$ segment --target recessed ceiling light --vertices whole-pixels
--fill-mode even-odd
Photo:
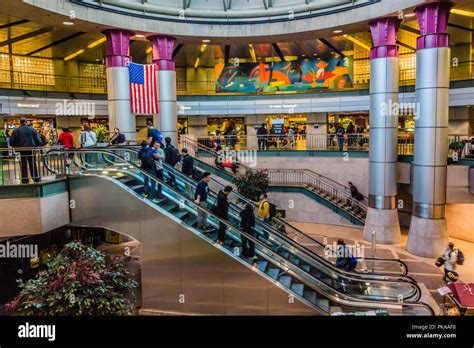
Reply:
[[[336,29],[338,30],[335,30],[332,32],[338,34],[344,32],[342,30]]]
[[[74,25],[74,23],[69,21],[64,21],[63,23],[64,25],[68,25],[69,26]]]
[[[136,34],[135,37],[139,38],[143,38],[146,37],[142,34]]]
[[[202,42],[205,43],[209,43],[212,41],[208,39],[203,39]]]
[[[413,17],[417,15],[414,13],[408,13],[403,16],[405,17]]]
[[[306,57],[306,55],[304,54],[302,54],[302,57]]]
[[[95,61],[100,61],[100,59],[98,58],[96,58]]]

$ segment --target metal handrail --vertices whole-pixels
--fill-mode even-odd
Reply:
[[[423,307],[425,309],[429,310],[432,315],[435,314],[433,309],[428,305],[422,302],[406,302],[400,303],[393,301],[373,301],[356,298],[341,293],[332,286],[319,280],[311,274],[293,264],[289,263],[282,257],[276,253],[278,260],[275,260],[278,264],[279,268],[289,272],[300,281],[310,287],[310,288],[335,302],[343,302],[346,306],[357,307],[382,308],[391,308],[396,309],[403,306]],[[238,229],[219,217],[195,204],[192,200],[182,194],[164,182],[144,171],[135,163],[128,161],[122,157],[110,151],[105,150],[93,149],[89,148],[81,151],[73,150],[66,150],[65,153],[82,154],[85,152],[100,153],[113,156],[133,166],[143,175],[148,177],[149,179],[162,185],[175,194],[180,197],[180,201],[190,202],[192,207],[203,210],[212,215],[215,220],[226,225],[229,230],[234,232],[237,231],[237,235],[243,234],[261,248],[256,250],[267,250],[275,257],[275,251],[270,249],[259,240],[248,234],[244,231]],[[328,289],[340,295],[335,295],[327,292]],[[318,288],[314,288],[314,284],[318,284]],[[269,261],[273,261],[271,257]],[[300,296],[297,293],[298,299]]]
[[[312,255],[311,258],[314,259],[314,257],[321,262],[325,263],[329,267],[334,270],[334,265],[328,260],[305,247],[305,246],[282,234],[273,226],[261,223],[258,219],[257,224],[271,234],[284,239],[294,247],[300,250],[302,249],[307,255]],[[288,227],[299,236],[305,238],[314,243],[317,243],[320,247],[325,248],[325,245],[302,232],[285,221],[283,220],[275,219],[280,223]],[[401,260],[395,259],[365,258],[365,260],[376,261],[398,262],[402,269],[403,270],[402,277],[407,277],[408,268]],[[364,277],[372,275],[379,276],[377,275],[394,277],[392,276],[394,275],[377,272],[366,273],[352,272],[347,272],[343,270],[337,269],[337,272],[345,275],[346,276],[353,276],[355,273]],[[177,176],[182,180],[192,185],[196,184],[181,173],[173,169],[165,163],[164,166],[169,170],[173,170],[173,175]],[[247,199],[237,192],[231,193],[236,196],[240,200],[246,203],[251,203],[254,207],[257,206],[255,202]],[[138,152],[137,147],[123,146],[117,146],[112,149],[122,150],[126,149],[134,152]],[[223,189],[224,185],[214,179],[210,179]],[[215,195],[217,194],[211,190],[210,191]]]

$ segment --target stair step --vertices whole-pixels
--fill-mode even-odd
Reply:
[[[271,267],[267,269],[266,274],[270,276],[272,278],[276,280],[279,274],[279,269]]]
[[[311,268],[310,265],[307,264],[299,266],[304,270],[309,273]]]
[[[281,284],[288,288],[292,287],[291,286],[292,281],[292,277],[287,275],[282,275],[284,276],[280,276],[279,279],[278,279]]]
[[[178,206],[174,203],[168,203],[170,204],[165,204],[161,205],[164,209],[170,212]]]
[[[300,283],[295,283],[297,284],[292,284],[291,287],[292,290],[299,295],[303,296],[304,292],[304,285]]]

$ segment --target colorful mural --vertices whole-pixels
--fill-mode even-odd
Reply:
[[[287,62],[259,63],[242,63],[238,65],[234,65],[230,64],[216,68],[216,72],[219,72],[216,84],[216,92],[266,93],[271,92],[301,91],[315,89],[336,89],[352,87],[352,80],[350,76],[351,72],[352,59],[346,58],[331,58],[327,59],[319,59]]]

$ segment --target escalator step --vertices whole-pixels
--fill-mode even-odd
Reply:
[[[278,277],[280,278],[278,279],[281,284],[288,288],[292,287],[291,286],[292,281],[292,277],[287,275],[283,275],[285,276]]]
[[[177,207],[179,206],[174,203],[171,203],[167,204],[161,205],[164,209],[170,212]]]
[[[316,304],[317,299],[316,292],[312,290],[305,290],[302,296],[310,302],[314,304]]]
[[[293,291],[299,295],[303,296],[304,292],[304,285],[300,283],[295,283],[297,284],[292,284],[291,288]]]
[[[183,220],[183,218],[187,216],[189,212],[185,210],[181,210],[174,213],[174,215],[179,219]]]
[[[260,271],[265,272],[265,270],[268,264],[268,262],[264,260],[260,260],[255,263],[257,263],[257,267]]]
[[[300,265],[301,260],[299,258],[293,257],[294,258],[290,258],[290,261],[295,264],[298,265]]]
[[[283,251],[279,253],[280,255],[287,259],[289,258],[289,253],[287,251]]]
[[[144,185],[142,184],[135,184],[137,185],[133,185],[129,186],[132,190],[137,192],[138,191],[142,191],[144,189]]]
[[[189,226],[194,227],[194,226],[197,222],[197,217],[193,215],[189,215],[187,221],[186,221]]]
[[[270,268],[267,269],[266,274],[268,275],[272,278],[276,280],[278,276],[279,272],[279,269],[270,267]]]
[[[310,265],[307,264],[299,266],[304,270],[309,273],[311,268]]]
[[[325,298],[318,298],[316,302],[318,306],[324,309],[324,310],[329,312],[329,300]]]

